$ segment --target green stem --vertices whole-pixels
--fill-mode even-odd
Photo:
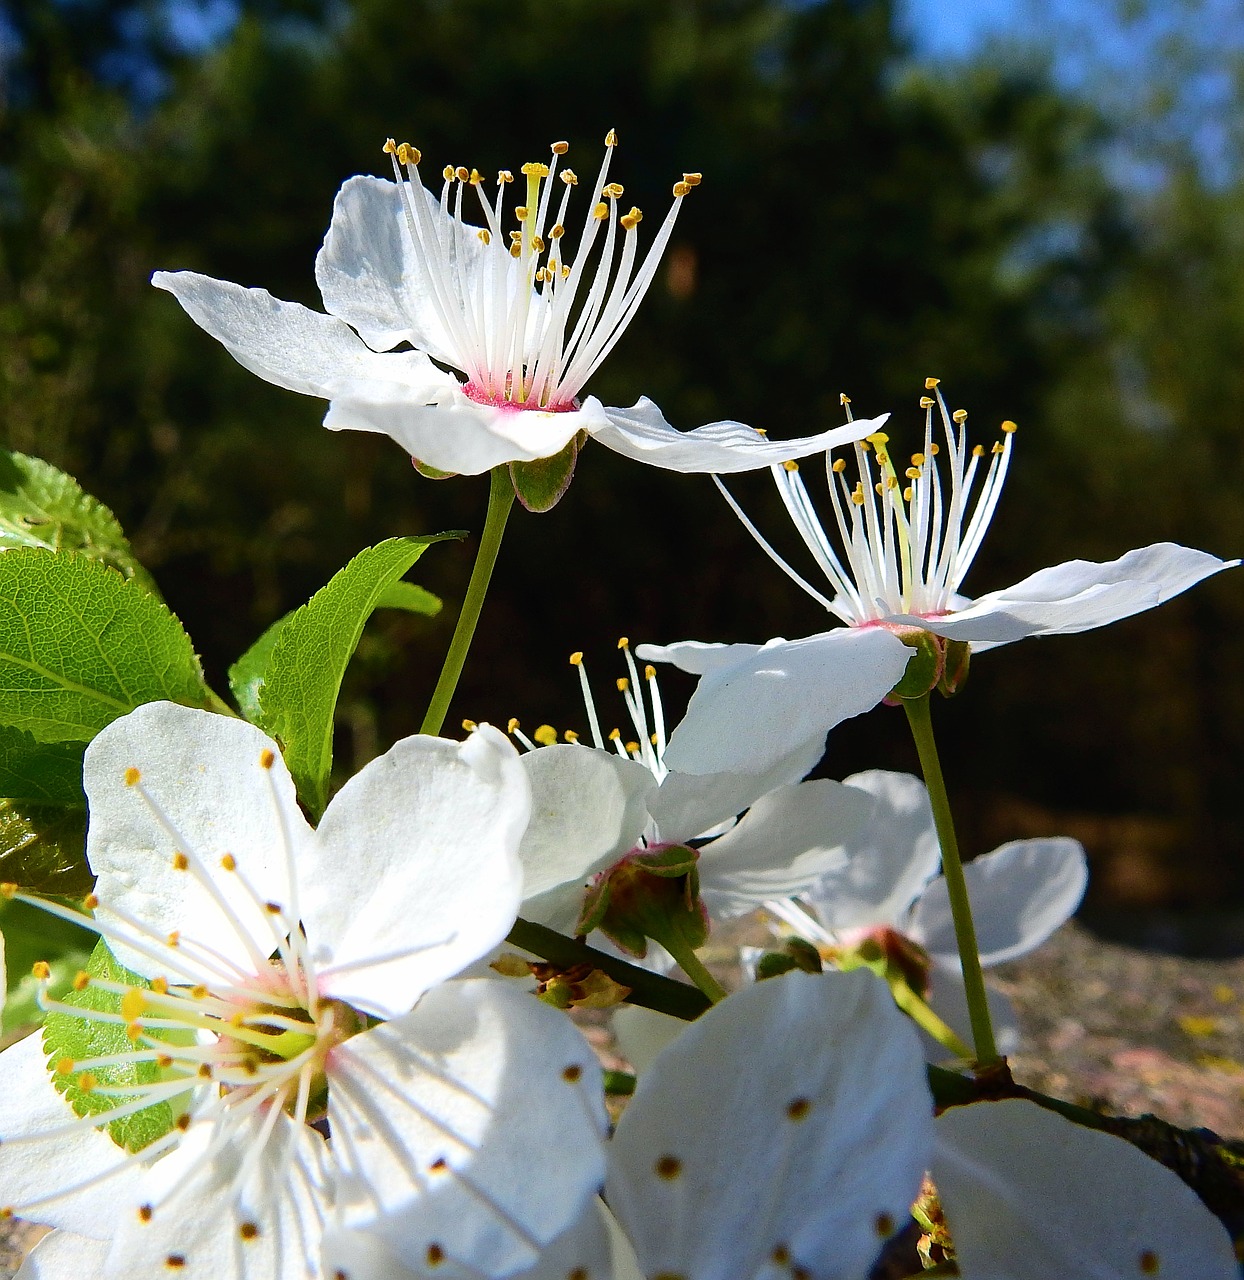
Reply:
[[[438,681],[421,727],[421,733],[435,735],[440,733],[466,659],[478,622],[515,494],[507,465],[492,468],[490,475],[490,493],[485,523],[474,566],[455,629]]]
[[[896,1005],[931,1037],[956,1056],[966,1059],[972,1057],[972,1051],[918,994],[901,978],[889,977],[888,982]]]
[[[662,944],[687,975],[711,1002],[715,1004],[726,998],[727,992],[716,980],[704,965],[690,945],[682,938],[671,933],[670,937],[660,939]]]
[[[968,892],[946,789],[933,734],[929,694],[918,698],[901,700],[912,732],[933,811],[960,958],[978,1067],[987,1068],[1000,1061],[994,1038]]]

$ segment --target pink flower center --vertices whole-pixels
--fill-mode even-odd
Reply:
[[[466,396],[474,402],[495,407],[504,411],[512,411],[516,412],[534,410],[550,413],[561,413],[575,411],[580,407],[577,399],[555,400],[543,405],[533,400],[523,401],[516,401],[508,397],[512,389],[512,379],[507,376],[507,395],[491,394],[473,381],[469,381],[462,385],[461,389]]]

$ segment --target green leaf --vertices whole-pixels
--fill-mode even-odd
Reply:
[[[42,547],[56,551],[76,552],[111,566],[153,594],[158,594],[155,584],[137,560],[114,514],[96,499],[85,493],[73,478],[39,458],[0,449],[0,549],[19,547]]]
[[[228,677],[231,690],[243,715],[253,723],[260,723],[262,716],[259,694],[264,682],[270,658],[279,636],[286,623],[294,616],[295,611],[275,621],[229,670]],[[443,606],[441,599],[423,587],[402,581],[394,581],[382,591],[375,607],[394,609],[429,617],[437,615]]]
[[[39,743],[28,733],[9,726],[0,726],[0,881],[12,882],[33,891],[79,897],[89,892],[93,881],[85,856],[86,799],[82,787],[83,743]]]
[[[56,1067],[65,1059],[77,1061],[134,1050],[123,1022],[106,1022],[55,1011],[48,1013],[43,1030],[43,1043],[53,1084],[65,1096],[78,1116],[100,1115],[130,1101],[135,1095],[105,1095],[81,1089],[79,1072],[60,1073]],[[169,1132],[179,1115],[172,1102],[162,1101],[106,1124],[108,1133],[118,1145],[131,1152],[141,1150]],[[163,1079],[161,1069],[153,1061],[92,1068],[90,1073],[100,1085],[116,1087],[151,1085]],[[101,939],[97,944],[85,968],[90,976],[130,987],[150,988],[150,982],[121,965]],[[81,991],[70,990],[63,1002],[78,1008],[119,1014],[123,996],[90,984]]]
[[[308,602],[282,622],[269,656],[258,693],[259,715],[255,723],[279,741],[302,802],[317,820],[325,808],[332,757],[333,717],[343,675],[367,621],[387,591],[415,562],[429,543],[450,535],[390,539],[360,553]]]
[[[2,1030],[5,1035],[42,1022],[45,1017],[37,1002],[38,984],[31,971],[37,960],[49,963],[52,970],[51,995],[58,997],[67,991],[74,975],[84,967],[97,938],[92,932],[25,902],[0,899],[0,930],[4,935],[8,990],[3,1012]]]
[[[0,722],[27,731],[40,742],[88,741],[107,724],[145,702],[165,699],[200,708],[212,702],[195,652],[178,619],[160,601],[112,569],[82,556],[21,547],[0,555]]]

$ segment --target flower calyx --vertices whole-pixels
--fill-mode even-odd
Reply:
[[[921,627],[904,624],[881,624],[915,652],[909,660],[903,676],[884,700],[888,706],[923,698],[936,689],[946,698],[958,693],[967,679],[971,649],[967,642],[942,637]]]
[[[626,952],[642,959],[646,955],[648,938],[656,941],[676,956],[704,945],[709,929],[707,912],[699,897],[698,851],[686,845],[657,845],[633,850],[608,869],[598,874],[587,891],[575,933],[581,938],[597,928]]]

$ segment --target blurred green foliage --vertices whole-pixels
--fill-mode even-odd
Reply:
[[[1143,193],[1120,184],[1103,162],[1119,135],[1090,98],[1063,91],[1039,59],[986,60],[939,75],[911,60],[886,0],[389,0],[248,2],[205,51],[193,51],[155,0],[23,0],[0,7],[10,31],[0,132],[0,418],[6,444],[64,467],[114,510],[200,649],[212,684],[275,618],[306,598],[361,548],[391,536],[482,524],[486,480],[424,481],[389,441],[321,431],[322,404],[260,384],[146,282],[154,268],[192,268],[317,306],[311,267],[339,183],[354,172],[386,173],[380,146],[389,134],[417,143],[431,162],[514,168],[566,136],[574,164],[591,169],[609,126],[622,136],[614,173],[640,207],[663,213],[671,180],[686,168],[706,175],[684,212],[656,289],[591,390],[614,405],[650,394],[679,427],[729,416],[785,436],[839,420],[842,390],[865,415],[895,409],[891,436],[917,435],[923,376],[934,373],[987,442],[1004,416],[1022,425],[1009,490],[969,586],[988,590],[1061,558],[1108,558],[1167,537],[1231,556],[1244,548],[1244,516],[1237,493],[1244,409],[1244,177],[1209,184],[1192,163],[1171,163]],[[1243,594],[1230,574],[1155,614],[1088,637],[1011,648],[975,662],[966,694],[941,709],[952,788],[968,799],[968,846],[1022,832],[993,828],[1006,796],[1057,809],[1178,819],[1179,876],[1158,886],[1176,904],[1244,894],[1244,823],[1236,798],[1244,733]],[[821,630],[826,618],[766,561],[705,480],[655,473],[588,445],[567,498],[548,516],[516,515],[450,724],[459,716],[586,727],[566,655],[582,648],[603,695],[616,675],[613,639],[759,639]],[[352,765],[418,725],[452,626],[472,547],[444,544],[424,560],[420,577],[449,604],[437,621],[389,613],[365,635],[339,707],[339,759]],[[902,724],[882,710],[831,739],[828,769],[914,765]],[[762,528],[799,561],[764,476],[733,486]],[[666,699],[676,706],[688,687],[670,679]]]

